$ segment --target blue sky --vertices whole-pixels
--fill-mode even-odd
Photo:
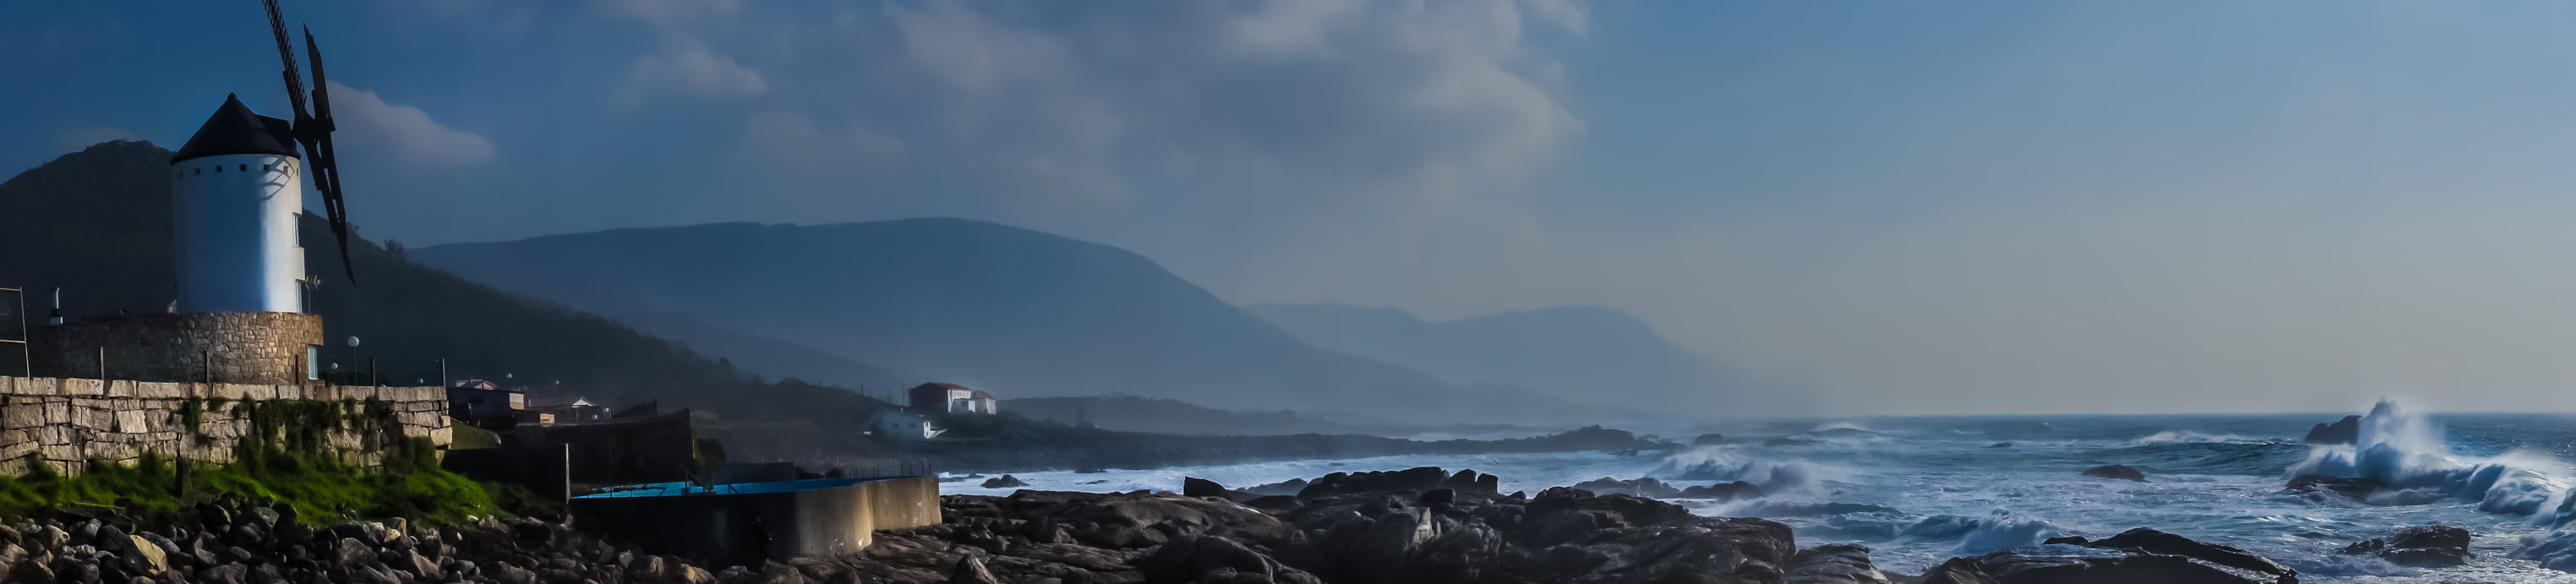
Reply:
[[[312,24],[339,84],[352,212],[366,236],[418,245],[709,221],[822,223],[939,215],[994,220],[1131,248],[1239,303],[1326,301],[1398,306],[1434,318],[1561,304],[1606,304],[1638,314],[1675,339],[1784,385],[1852,398],[1854,412],[2344,410],[2380,396],[2441,395],[2434,409],[2576,409],[2571,261],[2576,203],[2576,5],[2389,2],[1677,2],[1518,0],[1148,2],[615,0],[552,2],[288,2],[289,20]],[[229,91],[271,115],[284,113],[275,55],[257,2],[19,2],[0,6],[0,107],[0,166],[30,167],[99,138],[140,137],[174,148]]]

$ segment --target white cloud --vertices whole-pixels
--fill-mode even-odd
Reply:
[[[442,126],[418,107],[389,103],[375,92],[348,87],[333,80],[328,85],[339,135],[336,141],[343,156],[368,152],[406,165],[425,168],[467,166],[487,162],[495,157],[495,147],[479,135]]]
[[[752,170],[782,169],[810,174],[882,167],[901,157],[906,149],[906,143],[892,136],[852,122],[838,132],[827,131],[806,115],[790,112],[763,112],[752,116],[747,122],[743,136],[743,147],[731,162],[738,168]]]
[[[732,58],[714,53],[705,46],[691,42],[678,44],[661,53],[641,57],[630,67],[627,81],[614,98],[620,107],[631,107],[642,104],[651,92],[663,90],[675,91],[688,96],[713,99],[738,99],[761,95],[770,89],[762,74],[740,64]]]
[[[67,151],[83,150],[92,145],[113,140],[138,140],[136,132],[122,128],[112,127],[75,127],[58,132],[54,137],[57,148]]]

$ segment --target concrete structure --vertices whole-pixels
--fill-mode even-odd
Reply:
[[[997,400],[992,394],[955,384],[934,382],[920,385],[908,390],[909,407],[917,412],[957,414],[961,413],[990,414],[998,413]]]
[[[349,386],[173,383],[54,378],[0,377],[0,473],[24,473],[32,462],[46,464],[62,474],[78,474],[93,460],[130,465],[147,451],[168,459],[231,462],[239,439],[254,428],[246,402],[271,403],[275,400],[302,400],[329,404],[346,415],[327,420],[298,422],[332,424],[323,434],[328,448],[346,464],[364,467],[379,466],[390,449],[390,430],[398,429],[402,438],[426,438],[442,449],[453,441],[441,390],[434,387],[353,387]],[[384,420],[360,420],[369,401],[382,408]],[[193,397],[198,405],[194,426],[189,424],[188,404]]]
[[[900,441],[921,441],[935,438],[946,431],[920,415],[890,408],[879,410],[871,415],[870,426],[879,435]]]
[[[471,421],[510,416],[512,411],[526,409],[526,395],[521,391],[500,389],[480,380],[467,380],[447,389],[445,393],[450,405],[450,415],[460,419]]]
[[[529,424],[516,427],[507,435],[509,444],[526,445],[569,444],[572,449],[571,480],[576,483],[613,485],[686,481],[698,472],[697,437],[688,409],[659,416],[594,423],[549,425]]]
[[[320,316],[293,312],[224,312],[218,313],[148,314],[88,317],[77,322],[31,329],[29,351],[35,376],[101,378],[102,370],[107,379],[164,382],[201,382],[276,385],[303,384],[319,377],[314,361],[325,334]]]
[[[938,483],[931,477],[884,477],[805,480],[701,487],[685,483],[669,483],[574,498],[569,508],[584,530],[595,530],[609,539],[634,543],[648,551],[694,559],[705,565],[761,565],[762,561],[853,552],[871,544],[874,531],[925,526],[941,522]]]
[[[257,115],[232,95],[173,156],[179,310],[187,312],[304,312],[303,286],[307,277],[296,218],[302,209],[303,173],[286,120]]]

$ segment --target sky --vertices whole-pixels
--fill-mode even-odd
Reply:
[[[2355,411],[2384,396],[2457,411],[2576,411],[2576,62],[2576,4],[2372,2],[1667,2],[1555,0],[1136,1],[356,0],[286,3],[290,22],[309,23],[326,48],[352,215],[364,236],[416,246],[628,227],[747,221],[812,224],[944,215],[995,221],[1133,249],[1235,303],[1332,302],[1401,308],[1434,319],[1567,304],[1619,307],[1718,361],[1847,414]],[[175,148],[230,91],[272,116],[285,112],[275,50],[256,2],[139,1],[0,4],[0,168],[27,168],[99,140],[137,137]]]

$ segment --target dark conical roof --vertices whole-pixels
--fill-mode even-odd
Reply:
[[[200,157],[237,154],[267,154],[297,156],[291,137],[291,123],[285,120],[256,114],[234,95],[228,95],[227,100],[171,158],[172,164]]]

